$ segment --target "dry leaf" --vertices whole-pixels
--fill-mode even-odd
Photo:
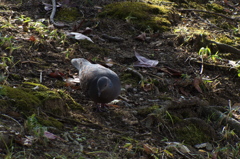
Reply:
[[[151,60],[144,57],[140,55],[135,51],[135,55],[138,60],[138,61],[134,63],[134,66],[137,67],[154,67],[160,62],[156,60]]]
[[[159,150],[155,147],[153,147],[148,144],[143,144],[144,149],[144,153],[145,152],[148,154],[157,153],[158,151]]]
[[[52,140],[57,138],[57,136],[52,133],[48,132],[49,131],[44,131],[44,137],[49,138],[47,139],[52,139]]]
[[[93,43],[94,43],[91,38],[90,38],[87,36],[80,33],[74,32],[69,32],[71,33],[67,33],[67,36],[74,38],[77,40],[87,40]]]
[[[146,39],[146,33],[144,33],[146,32],[142,33],[135,38],[137,40],[141,41],[145,41]]]
[[[202,78],[198,77],[195,77],[193,81],[193,85],[195,88],[199,93],[203,93],[201,87],[200,89],[200,85],[202,82]]]
[[[65,75],[57,70],[53,71],[47,75],[51,77],[53,78],[62,79],[63,79],[63,78]]]
[[[34,42],[36,41],[36,38],[33,36],[29,36],[31,37],[27,40]]]

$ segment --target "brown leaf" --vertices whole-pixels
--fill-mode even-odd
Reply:
[[[144,152],[146,152],[148,154],[157,153],[158,152],[158,148],[150,146],[149,144],[143,144]]]
[[[146,39],[146,33],[144,33],[146,32],[142,33],[135,38],[137,40],[141,41],[145,41]]]
[[[53,71],[47,75],[50,77],[59,79],[63,79],[63,78],[65,75],[57,70]]]
[[[186,92],[183,87],[180,87],[179,90],[183,95],[188,96],[189,96],[189,92]]]
[[[202,78],[198,77],[195,77],[193,81],[193,85],[195,88],[199,93],[203,93],[202,90],[199,85],[202,83]]]
[[[29,36],[31,37],[27,40],[34,42],[36,41],[36,38],[33,36]]]

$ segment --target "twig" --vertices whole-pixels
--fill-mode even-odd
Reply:
[[[141,80],[145,79],[144,78],[142,74],[135,70],[131,68],[127,68],[127,70],[131,72],[140,77]]]
[[[213,41],[209,40],[207,40],[207,42],[216,44],[218,46],[219,50],[228,52],[238,54],[240,54],[240,49],[238,49],[232,46],[225,44]]]
[[[19,125],[21,129],[21,134],[23,131],[24,130],[22,125],[15,119],[8,115],[4,114],[0,114],[1,115],[14,121]]]
[[[201,57],[201,69],[199,74],[201,75],[203,72],[204,64],[202,54]]]
[[[120,37],[116,37],[110,36],[106,34],[102,34],[102,38],[105,39],[107,39],[111,41],[118,42],[123,42],[124,40],[124,39]]]

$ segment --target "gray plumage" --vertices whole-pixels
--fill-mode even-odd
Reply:
[[[117,98],[120,93],[121,87],[120,81],[118,76],[116,73],[109,69],[98,64],[91,64],[90,62],[83,58],[76,58],[71,60],[71,62],[79,71],[79,77],[81,89],[82,89],[84,93],[90,97],[94,102],[99,103],[108,103]]]

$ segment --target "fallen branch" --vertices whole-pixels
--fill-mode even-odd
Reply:
[[[52,0],[52,11],[50,17],[50,21],[54,26],[62,28],[63,27],[69,26],[68,25],[61,23],[57,23],[54,21],[54,17],[56,12],[56,0]]]
[[[225,44],[213,41],[209,40],[207,40],[207,42],[216,44],[217,45],[219,50],[221,50],[221,52],[226,52],[231,53],[240,54],[240,50],[232,46]]]
[[[220,124],[225,126],[228,125],[229,125],[230,129],[233,129],[235,133],[239,136],[240,136],[240,122],[239,122],[236,120],[227,115],[226,115],[219,111],[215,109],[208,106],[203,106],[202,109],[202,114],[207,117],[211,116],[214,121],[219,121]]]
[[[102,34],[102,38],[104,39],[108,39],[109,41],[118,42],[123,42],[124,40],[124,39],[120,37],[116,37],[110,36],[106,34]]]

